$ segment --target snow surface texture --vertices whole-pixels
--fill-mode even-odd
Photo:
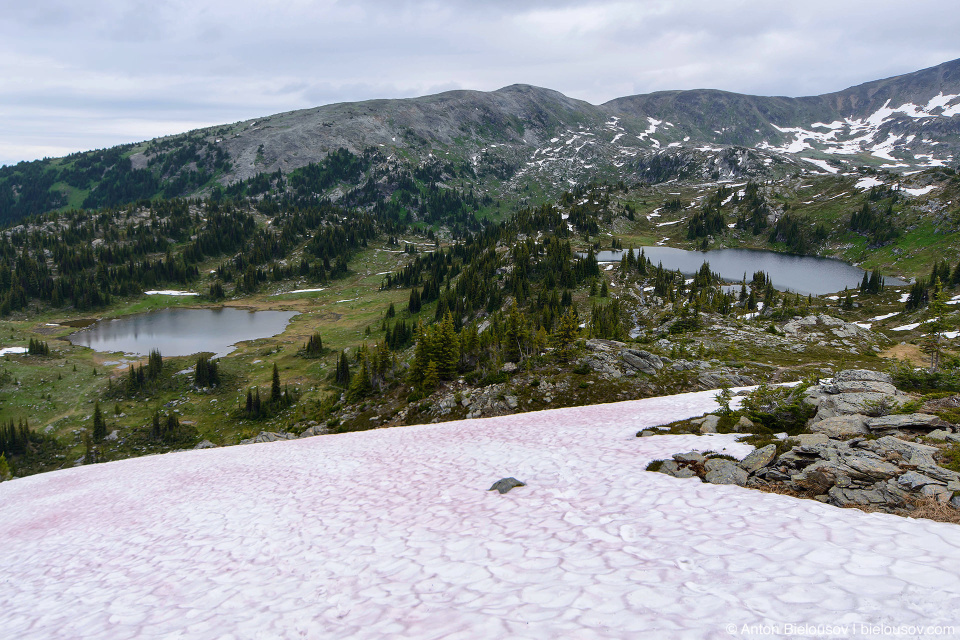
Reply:
[[[0,625],[6,638],[354,638],[682,638],[773,637],[743,625],[852,625],[845,637],[867,636],[859,625],[960,625],[960,530],[954,525],[848,510],[732,486],[709,485],[643,471],[649,460],[692,449],[724,450],[740,458],[750,449],[729,435],[633,437],[636,430],[715,409],[714,391],[613,404],[147,457],[38,475],[0,484]],[[504,495],[486,490],[505,475],[528,483]]]

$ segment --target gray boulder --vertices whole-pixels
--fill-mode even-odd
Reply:
[[[888,499],[883,492],[875,488],[863,489],[846,488],[835,486],[828,490],[828,502],[833,505],[843,507],[877,505],[885,503]]]
[[[735,432],[742,433],[751,433],[755,427],[754,423],[745,416],[741,416],[738,421],[735,425],[733,429]]]
[[[692,450],[691,452],[675,454],[672,458],[678,462],[687,463],[704,463],[706,458],[700,453]]]
[[[705,417],[700,427],[700,434],[708,434],[717,433],[717,427],[720,417],[712,414]]]
[[[937,451],[936,447],[910,442],[891,436],[885,436],[876,440],[873,444],[883,454],[888,454],[891,452],[895,452],[899,454],[906,463],[916,466],[924,465],[937,466],[932,455]]]
[[[326,426],[317,424],[310,427],[303,431],[299,436],[299,438],[311,437],[319,435],[323,435],[329,433],[329,432]]]
[[[949,503],[952,497],[953,493],[948,489],[945,486],[933,484],[929,484],[922,487],[920,490],[921,495],[928,498],[932,498],[941,503]]]
[[[873,481],[890,478],[896,476],[900,471],[899,467],[893,464],[883,461],[878,458],[866,455],[865,452],[860,454],[848,455],[843,457],[843,462],[849,470],[848,476],[854,479]]]
[[[877,408],[885,405],[891,409],[897,407],[905,401],[905,394],[891,394],[872,392],[854,393],[826,394],[819,399],[817,413],[815,417],[817,421],[836,416],[855,414],[869,414]]]
[[[827,444],[829,438],[826,434],[818,433],[811,433],[809,434],[801,434],[795,437],[801,446],[811,446]]]
[[[217,448],[217,446],[208,440],[204,439],[193,448],[198,450],[202,449]]]
[[[626,347],[626,344],[618,341],[602,339],[588,339],[585,344],[586,348],[591,351],[603,353],[618,352]]]
[[[747,483],[748,477],[748,473],[743,469],[734,461],[716,458],[707,460],[705,465],[706,473],[704,480],[708,483],[715,484],[733,484],[743,486]]]
[[[241,440],[240,444],[249,444],[271,442],[296,439],[298,436],[290,433],[276,432],[268,432],[262,431],[256,436],[252,438]]]
[[[869,432],[866,426],[866,417],[860,414],[855,413],[848,415],[840,415],[822,419],[813,423],[809,427],[810,431],[817,434],[822,434],[830,438],[841,438],[849,436],[863,435]]]
[[[660,357],[647,351],[632,349],[627,349],[622,352],[621,357],[625,364],[642,373],[652,375],[663,368],[664,364]]]
[[[742,469],[748,473],[754,473],[760,469],[769,465],[776,458],[776,445],[771,444],[758,449],[756,449],[746,456],[739,464]]]
[[[932,430],[941,427],[949,426],[950,425],[937,416],[929,414],[912,413],[914,414],[890,415],[880,417],[870,418],[866,420],[866,426],[873,431],[887,430],[918,429]]]
[[[878,372],[870,370],[844,370],[837,373],[834,377],[834,382],[869,381],[880,382],[889,384],[893,383],[892,377],[889,373]]]
[[[945,484],[943,483],[913,471],[909,471],[897,478],[898,485],[908,491],[916,491],[927,485],[934,484],[942,486]]]
[[[894,395],[898,393],[897,389],[894,385],[884,382],[864,380],[851,380],[822,385],[823,391],[828,394],[855,393],[881,393],[889,395]]]

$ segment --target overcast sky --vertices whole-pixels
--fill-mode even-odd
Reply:
[[[765,95],[814,95],[960,58],[960,15],[955,0],[688,0],[605,1],[601,0],[97,0],[0,0],[0,164],[60,155],[333,102],[418,96],[458,88],[492,90],[514,83],[538,84],[596,104],[620,96],[670,89],[711,88]]]

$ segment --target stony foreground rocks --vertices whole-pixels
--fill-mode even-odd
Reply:
[[[887,374],[861,370],[841,371],[831,382],[814,386],[806,391],[805,400],[817,409],[808,426],[810,432],[782,441],[790,447],[777,456],[778,445],[771,444],[755,450],[739,462],[721,457],[710,457],[694,452],[677,454],[660,464],[658,471],[680,478],[700,477],[704,482],[760,488],[778,487],[840,507],[861,506],[897,513],[909,511],[918,501],[929,499],[960,509],[960,473],[939,466],[936,461],[937,447],[916,441],[919,434],[944,443],[960,442],[960,429],[934,415],[922,413],[869,415],[901,406],[911,398],[896,388]],[[716,426],[716,421],[700,419],[701,431],[710,423]]]

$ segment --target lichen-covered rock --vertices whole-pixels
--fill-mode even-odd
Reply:
[[[742,469],[748,473],[754,473],[764,467],[768,466],[776,458],[776,445],[771,444],[758,449],[756,449],[746,456],[739,464]]]
[[[717,427],[719,423],[719,416],[711,414],[705,417],[702,422],[700,428],[700,434],[708,434],[717,433]]]
[[[636,370],[649,375],[653,375],[658,371],[663,368],[664,364],[660,357],[647,351],[632,349],[626,349],[622,352],[621,357],[624,363]]]
[[[851,380],[831,383],[822,386],[824,392],[828,394],[855,393],[881,393],[889,395],[895,395],[899,392],[894,385],[884,382],[865,380]]]
[[[872,431],[913,429],[928,430],[951,426],[946,422],[934,415],[928,414],[914,413],[912,414],[889,415],[880,417],[868,418],[865,425]]]
[[[811,424],[808,428],[811,432],[824,435],[830,438],[839,438],[851,436],[862,435],[870,432],[866,427],[866,417],[860,414],[851,414],[847,415],[835,416],[817,421]]]
[[[946,484],[939,481],[921,474],[914,471],[909,471],[897,478],[898,485],[909,491],[913,491],[918,490],[927,485],[932,484],[944,486]]]
[[[744,470],[735,461],[714,458],[707,460],[705,464],[706,474],[704,478],[705,482],[713,484],[733,484],[743,486],[747,483],[748,477],[748,473]]]

